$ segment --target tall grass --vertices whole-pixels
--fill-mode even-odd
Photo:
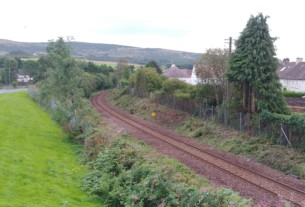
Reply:
[[[79,146],[69,143],[66,135],[61,131],[60,127],[50,120],[49,116],[30,99],[24,91],[23,93],[1,94],[0,99],[0,184],[0,206],[11,207],[30,207],[82,206],[101,206],[101,202],[91,197],[80,189],[81,179],[87,170],[77,161],[77,153]]]

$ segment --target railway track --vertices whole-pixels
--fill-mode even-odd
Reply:
[[[195,145],[182,140],[177,138],[171,134],[161,131],[163,130],[156,131],[155,129],[131,116],[121,112],[111,105],[107,104],[106,97],[107,93],[101,93],[93,98],[93,103],[99,111],[105,111],[109,113],[124,122],[125,122],[143,132],[147,133],[151,135],[155,138],[161,140],[166,143],[195,158],[200,160],[205,163],[212,165],[220,170],[224,171],[229,174],[243,180],[252,185],[256,186],[269,192],[270,193],[283,198],[301,206],[305,206],[305,191],[301,189],[296,188],[288,184],[267,176],[261,173],[257,172],[242,165],[233,162],[228,159],[212,153],[205,151],[201,148]]]

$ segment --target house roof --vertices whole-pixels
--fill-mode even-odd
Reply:
[[[279,78],[279,79],[294,80],[305,80],[305,62],[289,62],[282,65],[282,66],[277,69],[277,74]]]
[[[164,75],[170,78],[190,78],[192,74],[192,70],[186,69],[180,69],[175,65],[173,64],[170,68],[164,71],[163,75]]]
[[[18,69],[18,74],[21,75],[28,75],[26,72],[26,70],[22,69]]]

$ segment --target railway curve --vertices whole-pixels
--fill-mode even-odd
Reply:
[[[141,131],[143,133],[148,134],[155,139],[177,150],[185,156],[190,157],[201,162],[201,165],[210,165],[217,170],[243,181],[245,185],[254,186],[257,188],[261,189],[269,195],[273,195],[274,198],[283,198],[301,206],[305,206],[305,186],[303,182],[298,183],[291,178],[286,177],[282,179],[284,175],[278,176],[273,176],[267,173],[263,173],[250,165],[244,164],[233,159],[231,159],[231,155],[227,156],[221,153],[214,153],[214,152],[203,148],[202,146],[192,142],[188,139],[175,134],[155,124],[152,124],[133,116],[125,113],[108,103],[107,98],[107,91],[93,97],[92,101],[97,110],[102,113],[107,113],[109,115],[134,128],[133,130]]]

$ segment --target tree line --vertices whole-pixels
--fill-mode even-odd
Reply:
[[[71,49],[68,42],[62,38],[60,38],[55,41],[50,41],[46,49],[47,55],[40,58],[36,61],[31,60],[25,61],[26,66],[25,69],[29,75],[33,77],[34,85],[30,87],[29,92],[32,97],[41,105],[48,110],[55,120],[62,125],[64,129],[68,132],[75,138],[84,138],[93,133],[98,123],[98,119],[97,115],[94,111],[92,105],[88,99],[94,91],[106,89],[114,86],[117,80],[114,74],[114,70],[112,67],[105,65],[97,65],[92,62],[79,61],[71,56]]]
[[[2,82],[7,83],[11,77],[16,77],[16,69],[21,67],[33,78],[33,82],[39,86],[41,93],[45,91],[45,96],[41,95],[46,102],[51,102],[57,106],[53,97],[57,97],[62,106],[76,109],[79,98],[88,97],[94,91],[109,88],[114,86],[134,88],[137,92],[144,91],[151,93],[164,93],[176,97],[203,100],[209,105],[226,107],[233,111],[241,111],[247,114],[248,118],[265,110],[274,113],[290,114],[286,106],[276,72],[277,66],[277,61],[273,44],[275,39],[270,36],[267,21],[268,17],[259,14],[255,16],[251,16],[245,28],[236,42],[236,49],[231,55],[224,49],[209,49],[196,64],[196,74],[203,81],[196,86],[192,86],[176,79],[169,79],[162,75],[162,71],[159,65],[153,60],[149,62],[143,67],[136,69],[124,59],[119,60],[115,68],[105,65],[97,65],[92,62],[76,61],[71,55],[71,49],[63,38],[50,42],[47,48],[47,56],[40,57],[37,61],[3,57],[0,61],[0,68],[2,65]],[[70,103],[64,103],[68,97]],[[78,117],[74,112],[74,120]]]

